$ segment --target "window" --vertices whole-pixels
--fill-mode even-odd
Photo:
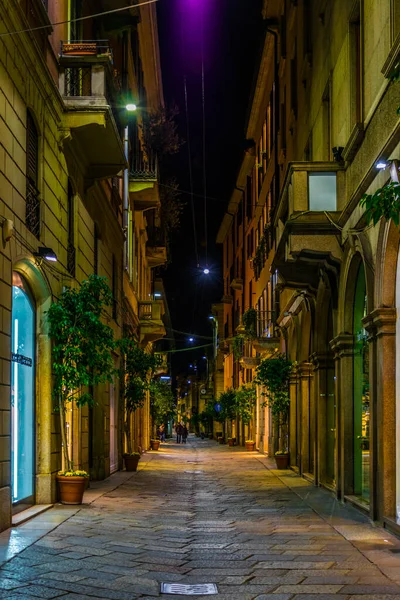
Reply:
[[[82,16],[82,4],[83,4],[82,0],[70,0],[69,9],[70,16],[69,29],[69,41],[78,41],[82,40],[83,30],[83,22],[79,20]]]
[[[76,255],[75,247],[74,242],[74,199],[73,190],[70,181],[68,181],[68,189],[67,212],[67,270],[71,276],[75,277]]]
[[[362,121],[362,87],[362,52],[361,39],[360,4],[358,1],[355,8],[351,16],[349,33],[350,37],[350,68],[351,104],[350,108],[351,114],[351,125],[353,126]]]
[[[291,88],[290,92],[291,98],[291,108],[296,118],[298,109],[297,102],[297,95],[298,91],[297,86],[297,59],[296,54],[290,64],[290,84]],[[295,46],[296,48],[296,41]]]
[[[40,234],[40,203],[38,187],[39,148],[39,138],[37,129],[33,118],[29,110],[27,114],[26,139],[26,209],[25,222],[28,229],[39,239]]]
[[[309,211],[336,211],[336,173],[326,172],[317,172],[315,173],[309,173],[308,183],[309,199]]]
[[[97,224],[95,224],[94,227],[94,264],[93,266],[94,270],[94,274],[98,275],[99,273],[99,242],[100,244],[99,236],[99,232]]]
[[[327,84],[322,98],[323,102],[323,116],[323,137],[322,160],[329,161],[331,156],[331,94],[330,90],[331,86],[331,81],[329,80]]]
[[[113,254],[112,261],[112,294],[113,298],[112,311],[112,316],[115,321],[117,321],[118,307],[118,271],[117,262],[115,257]]]

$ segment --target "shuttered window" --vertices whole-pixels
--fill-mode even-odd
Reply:
[[[39,138],[37,129],[33,118],[29,110],[27,113],[26,138],[26,213],[25,220],[27,228],[39,239],[40,234],[40,204],[38,188],[39,145]]]

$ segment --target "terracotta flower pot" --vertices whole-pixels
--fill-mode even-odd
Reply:
[[[279,455],[275,455],[275,459],[276,463],[278,469],[286,469],[288,468],[289,460],[289,454],[281,454]]]
[[[255,442],[253,441],[246,441],[245,444],[246,451],[254,451],[255,447]]]
[[[140,459],[140,455],[128,455],[123,457],[124,459],[125,467],[126,471],[132,472],[137,471],[137,467]]]
[[[83,496],[87,481],[88,478],[81,476],[64,476],[58,475],[57,480],[59,485],[60,495],[60,502],[63,504],[70,504],[77,505],[82,503]]]
[[[151,446],[151,450],[159,451],[160,442],[159,440],[151,440],[150,442]]]
[[[235,439],[231,438],[229,439],[228,440],[228,446],[233,447],[234,445],[234,440]]]

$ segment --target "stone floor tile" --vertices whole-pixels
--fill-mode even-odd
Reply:
[[[283,473],[268,468],[270,460],[255,453],[251,455],[238,449],[232,452],[209,441],[191,440],[185,448],[169,442],[164,451],[147,455],[141,465],[140,476],[122,477],[119,473],[106,482],[95,483],[95,497],[56,523],[57,529],[48,529],[38,536],[39,529],[33,525],[26,535],[32,535],[31,545],[10,560],[0,572],[0,582],[21,587],[0,590],[0,600],[35,598],[34,590],[47,590],[36,597],[72,600],[131,600],[160,598],[160,581],[179,581],[183,583],[218,583],[219,589],[218,600],[380,600],[400,600],[400,567],[400,557],[390,552],[390,548],[400,548],[400,542],[378,527],[372,527],[366,518],[349,505],[343,506],[325,490],[315,488],[290,471]],[[177,475],[185,471],[202,471],[198,473],[188,473],[182,481]],[[182,600],[183,596],[167,596],[168,600]],[[2,545],[0,558],[8,554]]]
[[[280,586],[276,589],[276,593],[306,594],[335,594],[339,592],[343,587],[342,585],[326,584],[320,584],[308,585],[303,583],[299,585],[284,585]]]

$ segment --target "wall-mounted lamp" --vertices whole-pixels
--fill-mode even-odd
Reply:
[[[37,252],[33,253],[35,254],[33,255],[42,259],[45,259],[51,262],[57,262],[57,256],[55,252],[50,248],[46,247],[39,247]]]

